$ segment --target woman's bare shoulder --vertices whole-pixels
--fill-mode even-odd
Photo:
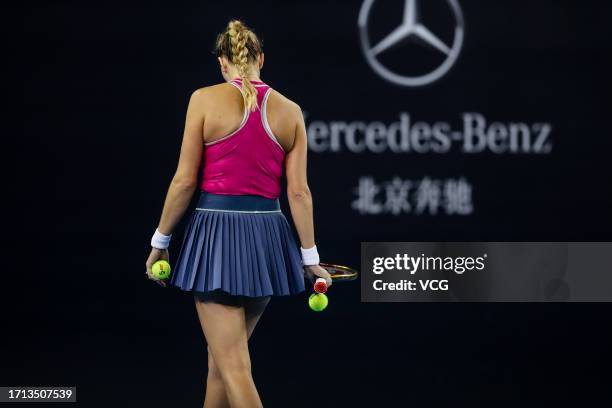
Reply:
[[[272,92],[270,100],[274,105],[275,110],[277,109],[280,111],[288,113],[301,113],[301,107],[297,103],[281,93],[277,90],[273,88],[271,92]]]
[[[194,96],[197,98],[204,98],[212,96],[216,97],[222,94],[226,94],[237,88],[229,83],[225,82],[201,87],[196,89],[192,92],[192,96]]]

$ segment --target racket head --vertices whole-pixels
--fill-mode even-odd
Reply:
[[[347,266],[327,263],[320,263],[319,265],[330,273],[333,282],[347,281],[351,281],[357,279],[358,275],[358,271],[354,269]]]

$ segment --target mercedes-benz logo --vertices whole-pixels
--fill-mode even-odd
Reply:
[[[402,23],[379,42],[371,46],[368,31],[368,21],[371,8],[376,0],[365,0],[360,10],[358,23],[362,48],[368,63],[380,76],[389,81],[398,85],[415,87],[425,85],[437,80],[446,74],[456,61],[462,48],[464,33],[464,22],[462,13],[457,0],[447,0],[455,18],[455,26],[453,43],[450,47],[441,40],[420,21],[418,13],[417,0],[405,0]],[[393,46],[404,40],[419,40],[446,56],[442,64],[431,72],[418,76],[406,76],[395,73],[386,67],[379,61],[378,56]]]

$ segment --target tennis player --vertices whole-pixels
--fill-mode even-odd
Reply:
[[[197,206],[186,228],[179,255],[174,264],[170,285],[193,293],[198,316],[208,345],[208,370],[204,407],[261,407],[262,403],[252,378],[249,352],[247,342],[271,297],[297,294],[305,290],[304,274],[325,278],[331,286],[330,274],[319,265],[319,257],[314,239],[313,206],[306,175],[307,139],[303,117],[300,107],[260,80],[260,71],[264,62],[262,46],[257,36],[240,21],[233,20],[217,38],[216,52],[224,83],[195,90],[190,98],[178,166],[167,193],[160,221],[151,241],[152,250],[146,262],[147,274],[152,280],[151,265],[159,259],[169,260],[168,248],[172,232],[188,207],[197,188],[197,173],[202,166],[202,178]],[[279,199],[283,165],[286,173],[288,202],[300,242],[299,249],[287,220],[280,209]]]

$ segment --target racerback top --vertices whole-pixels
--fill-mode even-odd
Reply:
[[[273,199],[278,198],[280,194],[280,184],[285,154],[284,150],[272,132],[267,121],[266,112],[267,101],[272,88],[260,81],[251,81],[257,92],[257,98],[258,106],[255,111],[248,111],[245,106],[243,119],[237,130],[217,140],[204,144],[201,190],[215,194],[238,195],[257,195]],[[242,82],[239,78],[229,82],[241,90]]]

